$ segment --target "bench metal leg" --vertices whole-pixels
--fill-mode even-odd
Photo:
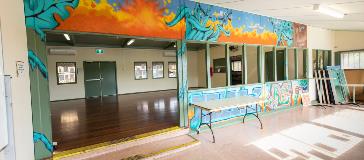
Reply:
[[[257,107],[258,109],[258,104],[256,104],[255,107],[255,113],[257,114],[252,113],[248,113],[247,110],[248,106],[245,107],[246,111],[244,116],[243,119],[243,123],[245,123],[245,117],[250,114],[254,115],[259,121],[260,123],[260,128],[263,129],[263,126],[261,121],[259,117],[258,111]]]
[[[198,134],[200,133],[200,129],[202,125],[207,125],[209,128],[212,134],[213,138],[213,143],[215,143],[215,138],[214,133],[212,129],[212,112],[207,113],[209,114],[203,115],[202,110],[201,111],[201,120],[198,128],[197,133]],[[202,118],[205,116],[209,116],[209,123],[203,123],[203,119]]]

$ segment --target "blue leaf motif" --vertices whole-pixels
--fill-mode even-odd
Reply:
[[[74,9],[78,6],[79,2],[79,0],[24,0],[24,7],[26,26],[35,30],[40,36],[43,41],[45,39],[45,35],[44,30],[48,30],[47,29],[51,30],[58,26],[58,22],[55,20],[54,15],[56,14],[60,16],[62,20],[64,20],[70,16],[69,12],[66,9],[67,5],[68,6]]]

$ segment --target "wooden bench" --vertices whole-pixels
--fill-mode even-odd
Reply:
[[[197,133],[198,135],[200,131],[200,127],[203,125],[207,125],[209,128],[212,134],[213,138],[213,143],[215,143],[215,138],[214,133],[212,129],[212,113],[235,108],[242,109],[246,108],[244,109],[246,110],[244,115],[243,122],[244,124],[245,118],[246,116],[250,114],[254,115],[258,120],[259,120],[261,129],[263,129],[263,126],[258,113],[258,105],[265,102],[265,100],[261,98],[252,97],[248,96],[240,96],[236,97],[223,99],[212,100],[208,101],[198,102],[191,103],[192,106],[197,107],[201,109],[201,120],[199,125],[197,129]],[[255,105],[255,113],[247,113],[247,109],[252,107],[249,107],[253,105]],[[202,118],[206,116],[209,116],[209,122],[203,122]],[[207,114],[203,114],[202,110],[207,111]]]

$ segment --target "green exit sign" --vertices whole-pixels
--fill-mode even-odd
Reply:
[[[95,50],[96,54],[104,54],[104,50],[102,49],[97,49]]]

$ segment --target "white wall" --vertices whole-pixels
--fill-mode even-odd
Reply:
[[[33,131],[32,122],[31,97],[30,91],[29,68],[27,54],[27,44],[23,1],[19,0],[13,0],[9,1],[1,1],[0,9],[0,13],[2,36],[3,55],[4,63],[4,71],[6,75],[10,75],[12,77],[11,84],[13,115],[14,132],[15,142],[16,158],[20,160],[30,160],[34,159]],[[16,73],[16,61],[20,61],[24,62],[24,73],[18,77]],[[5,153],[3,150],[0,154],[0,159],[4,159]]]
[[[176,62],[176,57],[167,57],[163,56],[164,50],[147,49],[103,48],[105,53],[101,55],[97,55],[95,52],[95,48],[87,47],[73,47],[77,51],[77,55],[48,55],[49,79],[50,97],[51,101],[58,100],[81,98],[85,98],[84,81],[83,61],[116,61],[118,94],[122,94],[139,92],[143,92],[160,90],[177,89],[177,78],[168,78],[168,62]],[[57,85],[56,72],[56,62],[77,62],[76,66],[78,70],[77,79],[77,84],[71,84]],[[148,79],[144,80],[134,80],[134,62],[138,61],[147,61],[148,69]],[[164,61],[164,79],[152,79],[152,61]],[[56,47],[47,47],[50,48],[58,48]]]
[[[359,32],[351,31],[334,31],[335,39],[334,47],[335,51],[339,51],[354,50],[364,49],[364,31]]]
[[[307,31],[307,40],[308,56],[308,68],[309,78],[313,78],[313,73],[312,54],[312,49],[316,49],[333,50],[335,42],[335,35],[333,31],[326,29],[319,28],[310,26],[308,26]],[[309,85],[310,95],[310,99],[312,100],[316,99],[315,85],[315,81],[311,79]],[[332,58],[333,62],[334,58]]]

